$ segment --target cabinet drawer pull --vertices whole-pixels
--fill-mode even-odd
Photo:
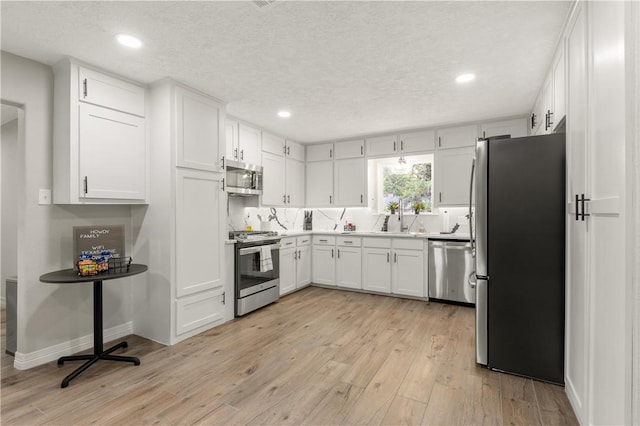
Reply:
[[[333,259],[334,255],[334,249],[331,249],[331,256]]]
[[[390,261],[390,253],[387,253],[387,263],[391,262]]]
[[[400,144],[400,148],[402,152],[404,149],[403,139],[402,141],[401,139]]]
[[[363,203],[363,194],[361,194],[360,199],[361,199],[361,203]]]
[[[438,147],[441,147],[441,136],[438,136]]]
[[[86,77],[83,81],[83,97],[86,98],[88,94],[87,84],[87,80]]]
[[[283,204],[286,204],[286,195],[287,194],[283,195]]]
[[[393,150],[395,153],[396,149],[396,141],[394,141],[393,144]]]
[[[397,263],[397,253],[394,253],[394,263]]]
[[[354,241],[346,240],[343,242],[346,244],[352,244],[353,242]]]
[[[287,146],[287,155],[290,155],[290,146]]]
[[[294,256],[294,260],[297,260],[298,256],[297,255],[297,251],[295,251],[293,252]]]
[[[303,243],[309,242],[308,238],[307,240],[302,240],[302,244]]]
[[[339,260],[340,256],[340,249],[338,249],[337,252],[337,257]]]
[[[332,196],[331,195],[329,196],[330,204],[332,204]]]
[[[298,250],[298,259],[302,258],[301,257],[301,250]]]
[[[86,176],[85,175],[83,184],[84,188],[84,194],[87,194],[88,192],[88,177]],[[576,194],[576,198],[577,200],[577,196]]]
[[[442,200],[442,195],[440,191],[439,193],[439,202],[443,201]]]
[[[240,153],[240,159],[243,160],[244,160],[244,155],[243,157],[244,150],[241,150]]]

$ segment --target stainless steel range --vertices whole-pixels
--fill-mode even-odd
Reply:
[[[241,316],[267,305],[279,299],[279,258],[280,238],[276,232],[262,231],[235,231],[229,233],[229,238],[237,240],[235,247],[235,317]]]

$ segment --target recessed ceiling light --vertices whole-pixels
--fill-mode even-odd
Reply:
[[[466,83],[471,81],[475,79],[475,74],[471,73],[464,73],[466,74],[462,74],[456,77],[456,82],[459,83]]]
[[[282,118],[289,118],[291,115],[292,114],[288,111],[282,110],[278,112],[277,115]]]
[[[119,43],[127,47],[132,48],[139,48],[143,45],[142,44],[141,40],[133,36],[124,34],[119,34],[116,38]]]

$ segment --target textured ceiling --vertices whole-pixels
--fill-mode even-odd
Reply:
[[[227,103],[227,113],[303,142],[322,141],[379,132],[525,114],[530,110],[547,69],[571,3],[567,2],[514,1],[496,2],[314,2],[282,1],[260,9],[252,2],[17,2],[1,1],[1,47],[6,51],[51,65],[67,55],[147,84],[168,76],[213,95]],[[115,44],[115,34],[128,32],[141,38],[145,47],[135,52]],[[475,71],[477,79],[464,87],[453,82],[456,74]],[[276,112],[284,107],[293,113],[290,119],[277,118]]]

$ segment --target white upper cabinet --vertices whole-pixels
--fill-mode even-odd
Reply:
[[[238,140],[238,144],[235,152],[236,156],[234,160],[252,164],[260,165],[261,149],[261,131],[258,129],[239,122]]]
[[[292,159],[298,161],[305,161],[305,147],[301,144],[291,140],[286,140],[286,154],[287,158]]]
[[[468,125],[470,126],[454,127],[455,128],[439,129],[437,132],[437,145],[438,149],[445,149],[465,147],[470,146],[474,146],[478,137],[478,125]]]
[[[340,142],[335,144],[335,153],[334,157],[336,160],[354,158],[364,157],[364,140],[355,140],[351,141],[346,141]]]
[[[397,135],[375,136],[366,139],[367,155],[372,157],[389,155],[414,153],[430,151],[434,151],[435,133],[433,130],[424,130],[426,131],[408,132]]]
[[[521,118],[517,119],[514,119],[480,124],[480,132],[482,137],[487,138],[495,136],[508,135],[512,138],[528,136],[528,131],[527,129],[528,123],[526,118]]]
[[[532,134],[547,134],[553,132],[562,121],[566,113],[566,59],[564,42],[561,42],[555,55],[551,67],[535,102],[531,116],[529,125]]]
[[[225,124],[225,158],[228,160],[232,160],[237,161],[239,141],[239,125],[238,121],[226,117]]]
[[[80,104],[79,139],[81,148],[79,154],[80,174],[82,181],[80,197],[87,199],[144,199],[145,191],[145,172],[144,163],[139,160],[145,158],[145,122],[144,118],[88,104]]]
[[[325,207],[334,205],[333,190],[333,161],[322,161],[320,162],[309,162],[306,166],[306,207]]]
[[[334,163],[334,193],[335,197],[334,201],[334,205],[338,207],[343,206],[365,206],[366,202],[366,164],[365,159],[357,158],[355,159],[336,160]]]
[[[82,67],[78,67],[79,76],[78,83],[78,100],[116,110],[144,117],[145,115],[145,93],[144,88],[87,68]]]
[[[559,51],[556,55],[552,70],[553,78],[553,108],[551,120],[551,125],[554,130],[557,126],[566,115],[566,86],[565,59],[564,44],[561,44]]]
[[[305,166],[304,162],[288,158],[286,158],[285,167],[286,174],[285,183],[286,205],[288,207],[304,207],[305,199],[304,195],[305,193]]]
[[[262,151],[285,157],[286,151],[285,139],[278,136],[273,135],[266,132],[262,132]]]
[[[433,151],[435,147],[435,131],[429,130],[427,131],[423,131],[399,134],[398,138],[399,140],[398,147],[400,153],[412,153],[428,151]]]
[[[261,163],[261,131],[253,127],[244,124],[232,119],[227,118],[225,127],[226,129],[226,154],[225,156],[227,160],[237,161],[260,165]]]
[[[395,154],[398,150],[397,135],[386,135],[384,136],[375,136],[366,138],[366,147],[368,156],[379,156],[390,155]]]
[[[437,205],[444,206],[467,206],[469,203],[469,191],[471,167],[474,156],[474,147],[466,147],[453,150],[446,150],[438,151],[436,155],[435,170],[435,185],[436,193],[433,195]]]
[[[306,149],[307,153],[307,162],[323,161],[332,160],[334,155],[333,156],[334,144],[317,144],[315,145],[308,145]]]
[[[176,136],[177,166],[193,169],[217,172],[222,172],[222,159],[224,151],[225,130],[223,126],[224,118],[224,106],[210,97],[186,90],[181,87],[175,87],[176,121]]]
[[[145,91],[143,87],[104,73],[89,69],[68,59],[54,65],[53,152],[53,201],[57,204],[138,204],[146,202],[147,174],[147,146],[145,126]]]
[[[263,184],[262,205],[271,206],[283,206],[286,204],[285,183],[285,172],[286,162],[285,158],[278,155],[267,152],[262,152]]]

